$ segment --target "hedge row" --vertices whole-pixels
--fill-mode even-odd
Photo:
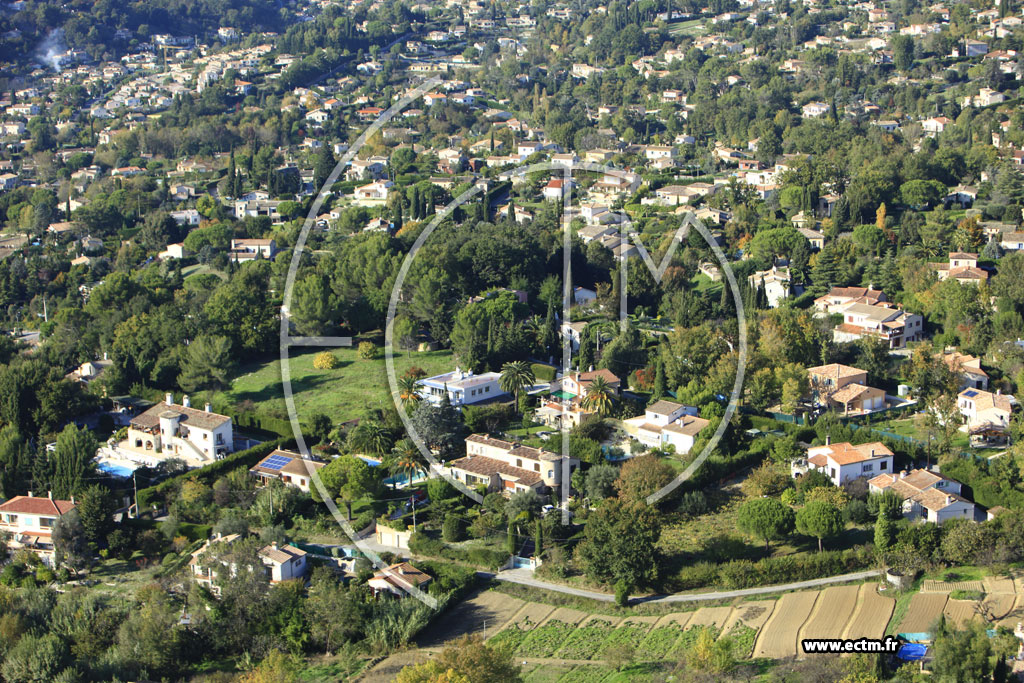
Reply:
[[[556,374],[556,369],[554,366],[541,363],[532,363],[531,368],[537,380],[546,381],[554,381]]]
[[[666,588],[674,592],[709,587],[737,589],[802,581],[847,573],[866,569],[874,565],[875,556],[870,546],[859,546],[845,551],[827,551],[762,559],[756,562],[748,560],[735,560],[722,564],[704,562],[683,568],[674,576],[668,579]]]
[[[137,498],[139,510],[149,510],[153,504],[165,502],[165,495],[177,488],[184,479],[194,478],[210,485],[219,477],[239,467],[252,467],[281,444],[284,439],[276,439],[233,454],[202,467],[179,474],[151,487],[139,490]]]
[[[286,418],[282,418],[259,414],[258,412],[252,411],[238,412],[232,403],[220,400],[214,399],[212,403],[213,410],[217,413],[231,417],[236,427],[251,430],[256,430],[284,437],[294,437],[290,421]]]
[[[494,570],[498,569],[507,562],[509,557],[508,553],[487,548],[461,548],[447,545],[439,539],[433,538],[423,533],[415,533],[410,536],[409,545],[410,551],[417,555],[460,561]]]
[[[951,459],[942,465],[942,473],[970,487],[975,502],[988,508],[1002,506],[1011,509],[1024,509],[1024,492],[1010,486],[1005,485],[1001,480],[990,473],[988,464],[979,462],[973,458],[960,457]]]

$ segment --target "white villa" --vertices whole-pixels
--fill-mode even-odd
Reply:
[[[833,444],[826,437],[826,444],[808,449],[807,458],[795,461],[791,469],[792,476],[799,476],[810,470],[817,470],[826,474],[835,486],[839,486],[860,477],[873,477],[880,473],[891,473],[893,469],[893,452],[880,442],[853,445],[848,442]]]
[[[524,446],[517,443],[493,438],[485,434],[472,434],[465,439],[467,455],[448,464],[453,476],[468,486],[486,485],[488,491],[499,491],[507,495],[529,489],[542,492],[561,485],[564,466],[567,462],[570,475],[580,466],[579,459],[540,449]]]
[[[660,400],[646,408],[644,416],[624,420],[627,431],[644,445],[653,448],[665,448],[672,445],[677,453],[687,453],[692,448],[698,433],[710,424],[708,420],[698,417],[696,408],[666,400]]]
[[[75,508],[75,501],[55,500],[51,497],[34,497],[31,492],[26,496],[16,496],[0,505],[0,531],[11,535],[7,545],[11,550],[26,549],[39,556],[46,565],[52,566],[54,559],[54,547],[51,537],[52,529],[57,519]]]
[[[181,405],[175,404],[171,393],[166,393],[165,401],[132,418],[128,426],[127,439],[122,445],[139,452],[152,454],[159,453],[166,457],[179,457],[192,462],[207,463],[220,458],[233,451],[233,425],[230,417],[213,413],[208,403],[203,410],[192,408],[188,396],[183,396]]]
[[[290,544],[282,545],[274,542],[259,550],[258,555],[264,567],[265,575],[271,583],[303,578],[307,571],[306,552]],[[237,567],[224,561],[208,560],[203,557],[214,544],[232,544],[241,537],[237,533],[225,536],[218,534],[206,541],[202,547],[192,553],[189,565],[193,579],[198,583],[206,586],[217,595],[220,588],[214,584],[221,567],[228,567],[232,575],[237,571]]]
[[[923,319],[920,315],[907,312],[899,308],[882,305],[872,305],[855,303],[848,306],[843,312],[844,322],[836,327],[833,332],[833,337],[836,342],[854,341],[862,337],[872,337],[885,341],[890,349],[903,349],[908,341],[918,340],[923,335]]]
[[[881,474],[869,480],[869,491],[876,494],[890,489],[903,500],[903,515],[909,518],[920,518],[939,525],[949,519],[955,518],[974,519],[975,511],[975,504],[961,496],[961,483],[926,470],[917,469],[907,472]]]
[[[421,380],[419,384],[419,393],[421,397],[436,405],[440,404],[446,393],[452,406],[458,406],[483,402],[505,394],[499,385],[500,373],[492,372],[483,373],[478,375],[470,371],[464,371],[457,367],[454,371]]]
[[[995,393],[978,389],[964,389],[958,396],[958,409],[965,422],[961,427],[961,431],[971,431],[983,428],[1004,430],[1008,427],[1012,408],[1011,396],[1003,395],[999,390]]]
[[[281,449],[275,450],[248,471],[263,485],[276,479],[288,485],[307,493],[311,490],[311,480],[310,469],[316,471],[325,466],[325,463],[304,459],[300,453]]]

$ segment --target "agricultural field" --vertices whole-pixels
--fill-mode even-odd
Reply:
[[[895,599],[879,594],[874,584],[865,582],[860,588],[860,594],[858,606],[843,637],[848,638],[881,638],[885,633],[886,627],[892,616],[895,605]]]
[[[850,620],[857,605],[860,587],[856,585],[834,586],[826,588],[822,591],[816,603],[814,611],[805,623],[798,638],[841,638],[849,625]]]
[[[802,626],[811,614],[819,595],[817,591],[787,593],[778,600],[774,613],[761,630],[754,648],[754,657],[784,658],[795,655],[797,651],[797,639]]]
[[[565,659],[565,665],[554,670],[544,665],[528,671],[526,681],[611,681],[628,680],[606,668],[614,655],[628,648],[634,655],[635,667],[682,660],[704,631],[732,640],[734,657],[779,659],[801,655],[800,640],[806,638],[880,638],[886,633],[925,632],[944,613],[948,622],[959,625],[981,614],[989,621],[1012,628],[1024,618],[1024,593],[1016,593],[1022,584],[1007,578],[984,577],[979,574],[924,580],[920,592],[904,594],[899,601],[881,591],[875,582],[834,586],[813,590],[787,593],[778,598],[736,599],[733,603],[656,616],[617,617],[524,602],[492,641],[509,643],[518,658],[533,660]]]
[[[948,598],[948,593],[931,593],[921,592],[911,598],[910,605],[899,626],[899,632],[906,633],[917,633],[927,631],[942,614]]]

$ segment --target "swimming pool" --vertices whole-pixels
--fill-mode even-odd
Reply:
[[[367,456],[359,455],[357,457],[365,462],[372,467],[376,467],[381,464],[381,460],[371,458]]]
[[[128,478],[133,475],[134,469],[126,467],[109,462],[102,461],[97,463],[97,468],[103,472],[121,478]]]
[[[575,394],[562,390],[557,390],[559,391],[552,392],[551,395],[553,398],[562,399],[571,399],[575,398]]]
[[[403,473],[385,478],[382,481],[385,485],[393,487],[400,488],[407,486],[409,482],[407,474]],[[426,476],[421,472],[418,472],[411,482],[415,483],[426,479]]]

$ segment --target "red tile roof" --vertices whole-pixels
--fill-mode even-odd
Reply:
[[[9,513],[35,515],[53,515],[60,516],[75,508],[75,504],[70,501],[56,500],[46,497],[17,496],[0,505],[0,512]]]

